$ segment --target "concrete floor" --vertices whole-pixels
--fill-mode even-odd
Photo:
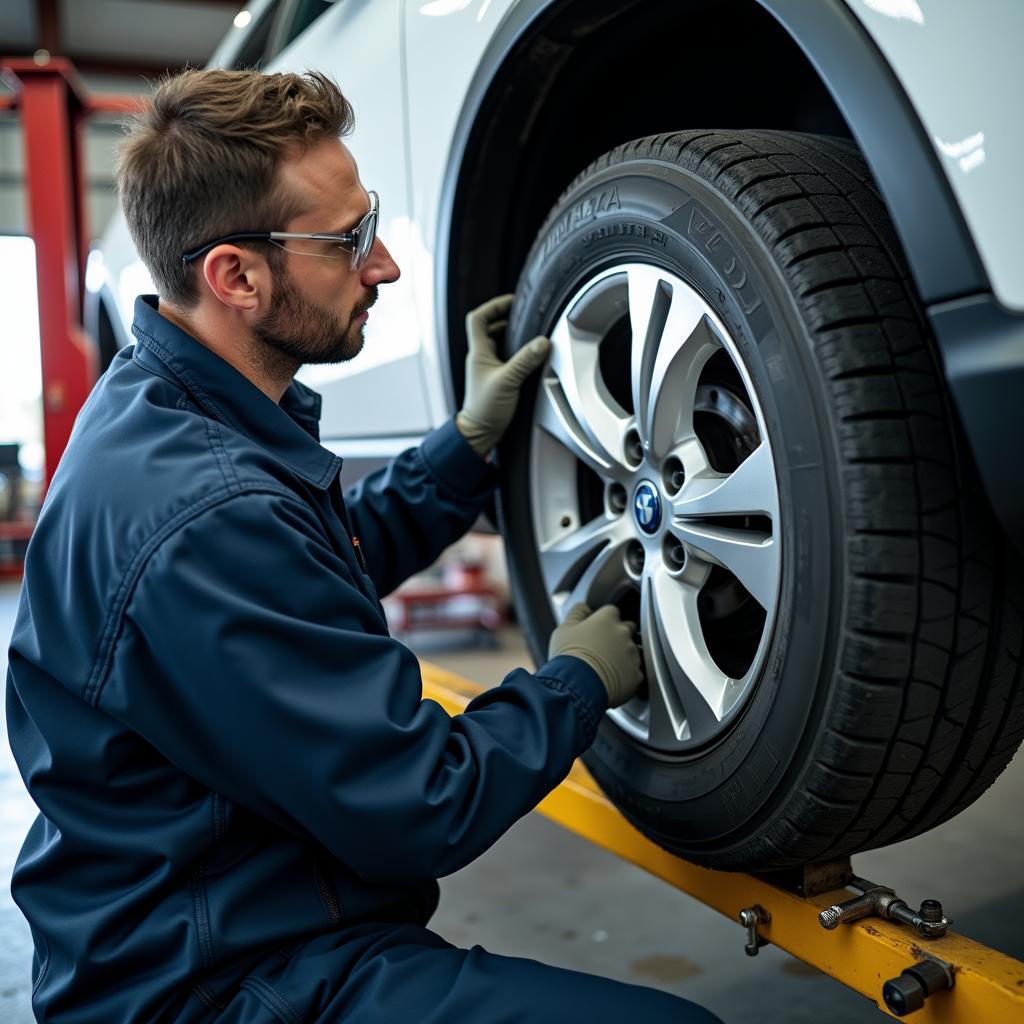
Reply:
[[[515,826],[478,862],[442,882],[442,902],[432,926],[451,941],[661,988],[706,1005],[730,1024],[760,1024],[764,1021],[810,1024],[827,1018],[830,1024],[879,1021],[884,1018],[869,1001],[773,947],[766,947],[756,959],[743,955],[743,929],[700,904],[533,813]],[[892,886],[912,904],[930,896],[941,899],[959,932],[1024,960],[1024,888],[1020,851],[1024,843],[1024,758],[1019,755],[995,787],[960,817],[923,837],[856,857],[859,874]],[[30,946],[27,927],[9,896],[10,870],[34,812],[5,741],[0,749],[0,1020],[6,1024],[29,1024]],[[509,629],[497,650],[443,649],[411,641],[424,658],[481,682],[499,682],[506,670],[529,661],[519,635]],[[17,589],[5,584],[0,587],[0,637],[5,653],[16,607]]]

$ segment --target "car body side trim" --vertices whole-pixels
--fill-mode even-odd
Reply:
[[[1024,491],[1020,439],[1024,437],[1024,318],[1010,313],[989,292],[934,305],[928,313],[941,348],[946,375],[988,497],[1005,531],[1020,551],[1024,554]]]

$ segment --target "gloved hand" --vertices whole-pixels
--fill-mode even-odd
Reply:
[[[463,407],[456,415],[456,427],[477,453],[484,457],[498,443],[512,420],[518,400],[521,385],[546,359],[551,347],[550,339],[538,336],[525,345],[505,363],[496,354],[496,341],[503,334],[513,299],[513,295],[504,295],[488,301],[467,315],[466,326],[469,349],[465,365],[466,386]]]
[[[643,679],[640,650],[632,638],[637,629],[634,623],[621,620],[618,607],[606,604],[593,613],[586,604],[580,603],[572,607],[561,624],[553,631],[549,643],[549,659],[563,654],[576,656],[594,668],[608,692],[609,707],[616,707],[626,702],[635,694]]]

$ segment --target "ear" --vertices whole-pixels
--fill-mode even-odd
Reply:
[[[215,246],[205,257],[202,266],[203,276],[211,292],[223,304],[242,313],[254,313],[270,301],[272,281],[270,269],[265,259],[255,252],[228,244]]]

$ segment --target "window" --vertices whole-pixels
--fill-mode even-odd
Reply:
[[[279,50],[283,50],[292,41],[324,13],[333,6],[334,0],[298,0],[293,6],[293,11],[290,22],[282,33]]]
[[[275,0],[264,8],[256,23],[250,30],[232,65],[234,69],[261,67],[269,57],[266,52],[280,6],[279,0]]]

